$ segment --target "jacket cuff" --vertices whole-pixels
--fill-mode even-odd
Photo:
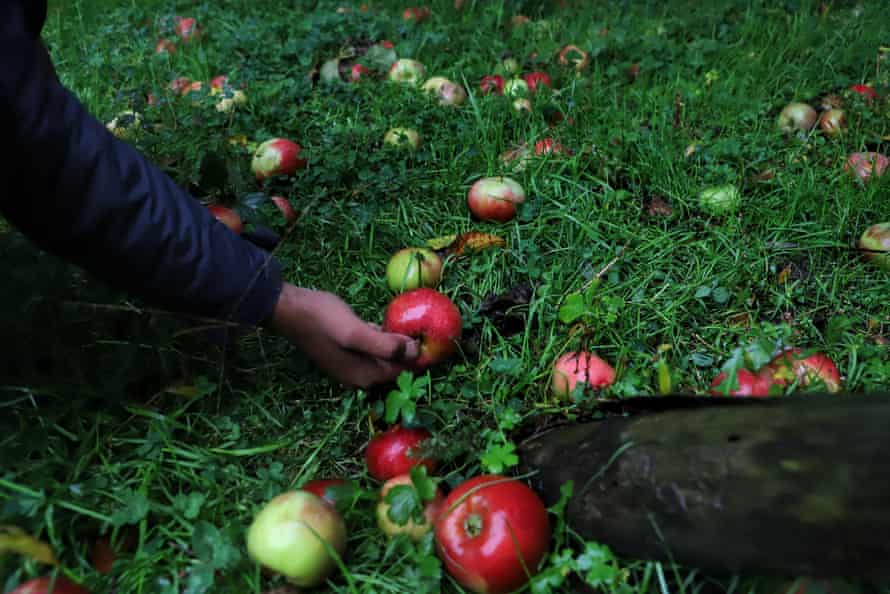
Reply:
[[[281,266],[277,259],[257,248],[264,255],[262,264],[256,272],[244,295],[234,303],[226,314],[226,318],[231,321],[250,326],[256,326],[266,323],[271,317],[282,290],[283,280]]]

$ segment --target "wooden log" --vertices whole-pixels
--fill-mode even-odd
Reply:
[[[573,480],[575,490],[566,510],[567,524],[584,537],[604,544],[623,557],[671,561],[716,575],[734,574],[869,578],[890,578],[890,395],[848,395],[828,394],[749,400],[710,398],[691,398],[692,406],[618,417],[553,429],[525,441],[519,448],[524,471],[537,472],[529,481],[549,505],[558,500],[562,484]]]

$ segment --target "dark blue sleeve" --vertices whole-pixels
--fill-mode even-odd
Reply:
[[[9,221],[42,248],[77,265],[116,288],[124,290],[152,304],[192,314],[256,324],[266,320],[271,314],[282,286],[280,264],[267,253],[231,232],[200,204],[126,142],[115,137],[65,87],[44,72],[38,46],[29,30],[24,4],[33,0],[0,0],[0,122],[11,156],[0,160],[0,210]]]

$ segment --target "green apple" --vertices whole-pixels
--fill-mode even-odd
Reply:
[[[441,258],[431,249],[416,247],[402,249],[392,256],[386,268],[387,283],[391,291],[399,293],[421,287],[436,288],[441,280],[442,264]]]
[[[403,58],[392,63],[388,75],[389,80],[402,84],[412,85],[417,86],[426,75],[425,67],[417,60]]]
[[[395,127],[386,132],[384,139],[384,143],[399,148],[407,148],[413,150],[418,150],[420,143],[420,138],[418,133],[413,129],[401,127]]]
[[[703,211],[713,215],[727,215],[737,212],[741,204],[741,195],[738,189],[734,185],[728,184],[706,188],[699,195],[699,204]]]
[[[336,567],[335,557],[329,551],[334,550],[338,556],[344,552],[347,540],[346,526],[340,514],[320,497],[308,491],[297,490],[281,494],[272,499],[255,517],[247,533],[247,548],[250,558],[270,570],[285,576],[290,582],[299,587],[312,587],[322,584]]]
[[[524,97],[528,95],[529,91],[528,83],[523,78],[514,78],[506,81],[504,88],[504,94],[509,97]]]
[[[890,222],[874,224],[866,230],[859,239],[858,245],[865,255],[865,257],[879,268],[884,270],[890,273]]]

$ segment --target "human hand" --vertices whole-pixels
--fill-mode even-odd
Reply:
[[[420,355],[419,342],[407,336],[385,332],[375,325],[360,319],[344,301],[332,293],[301,288],[285,282],[270,323],[273,330],[299,348],[323,370],[336,380],[346,385],[364,388],[393,379]]]

